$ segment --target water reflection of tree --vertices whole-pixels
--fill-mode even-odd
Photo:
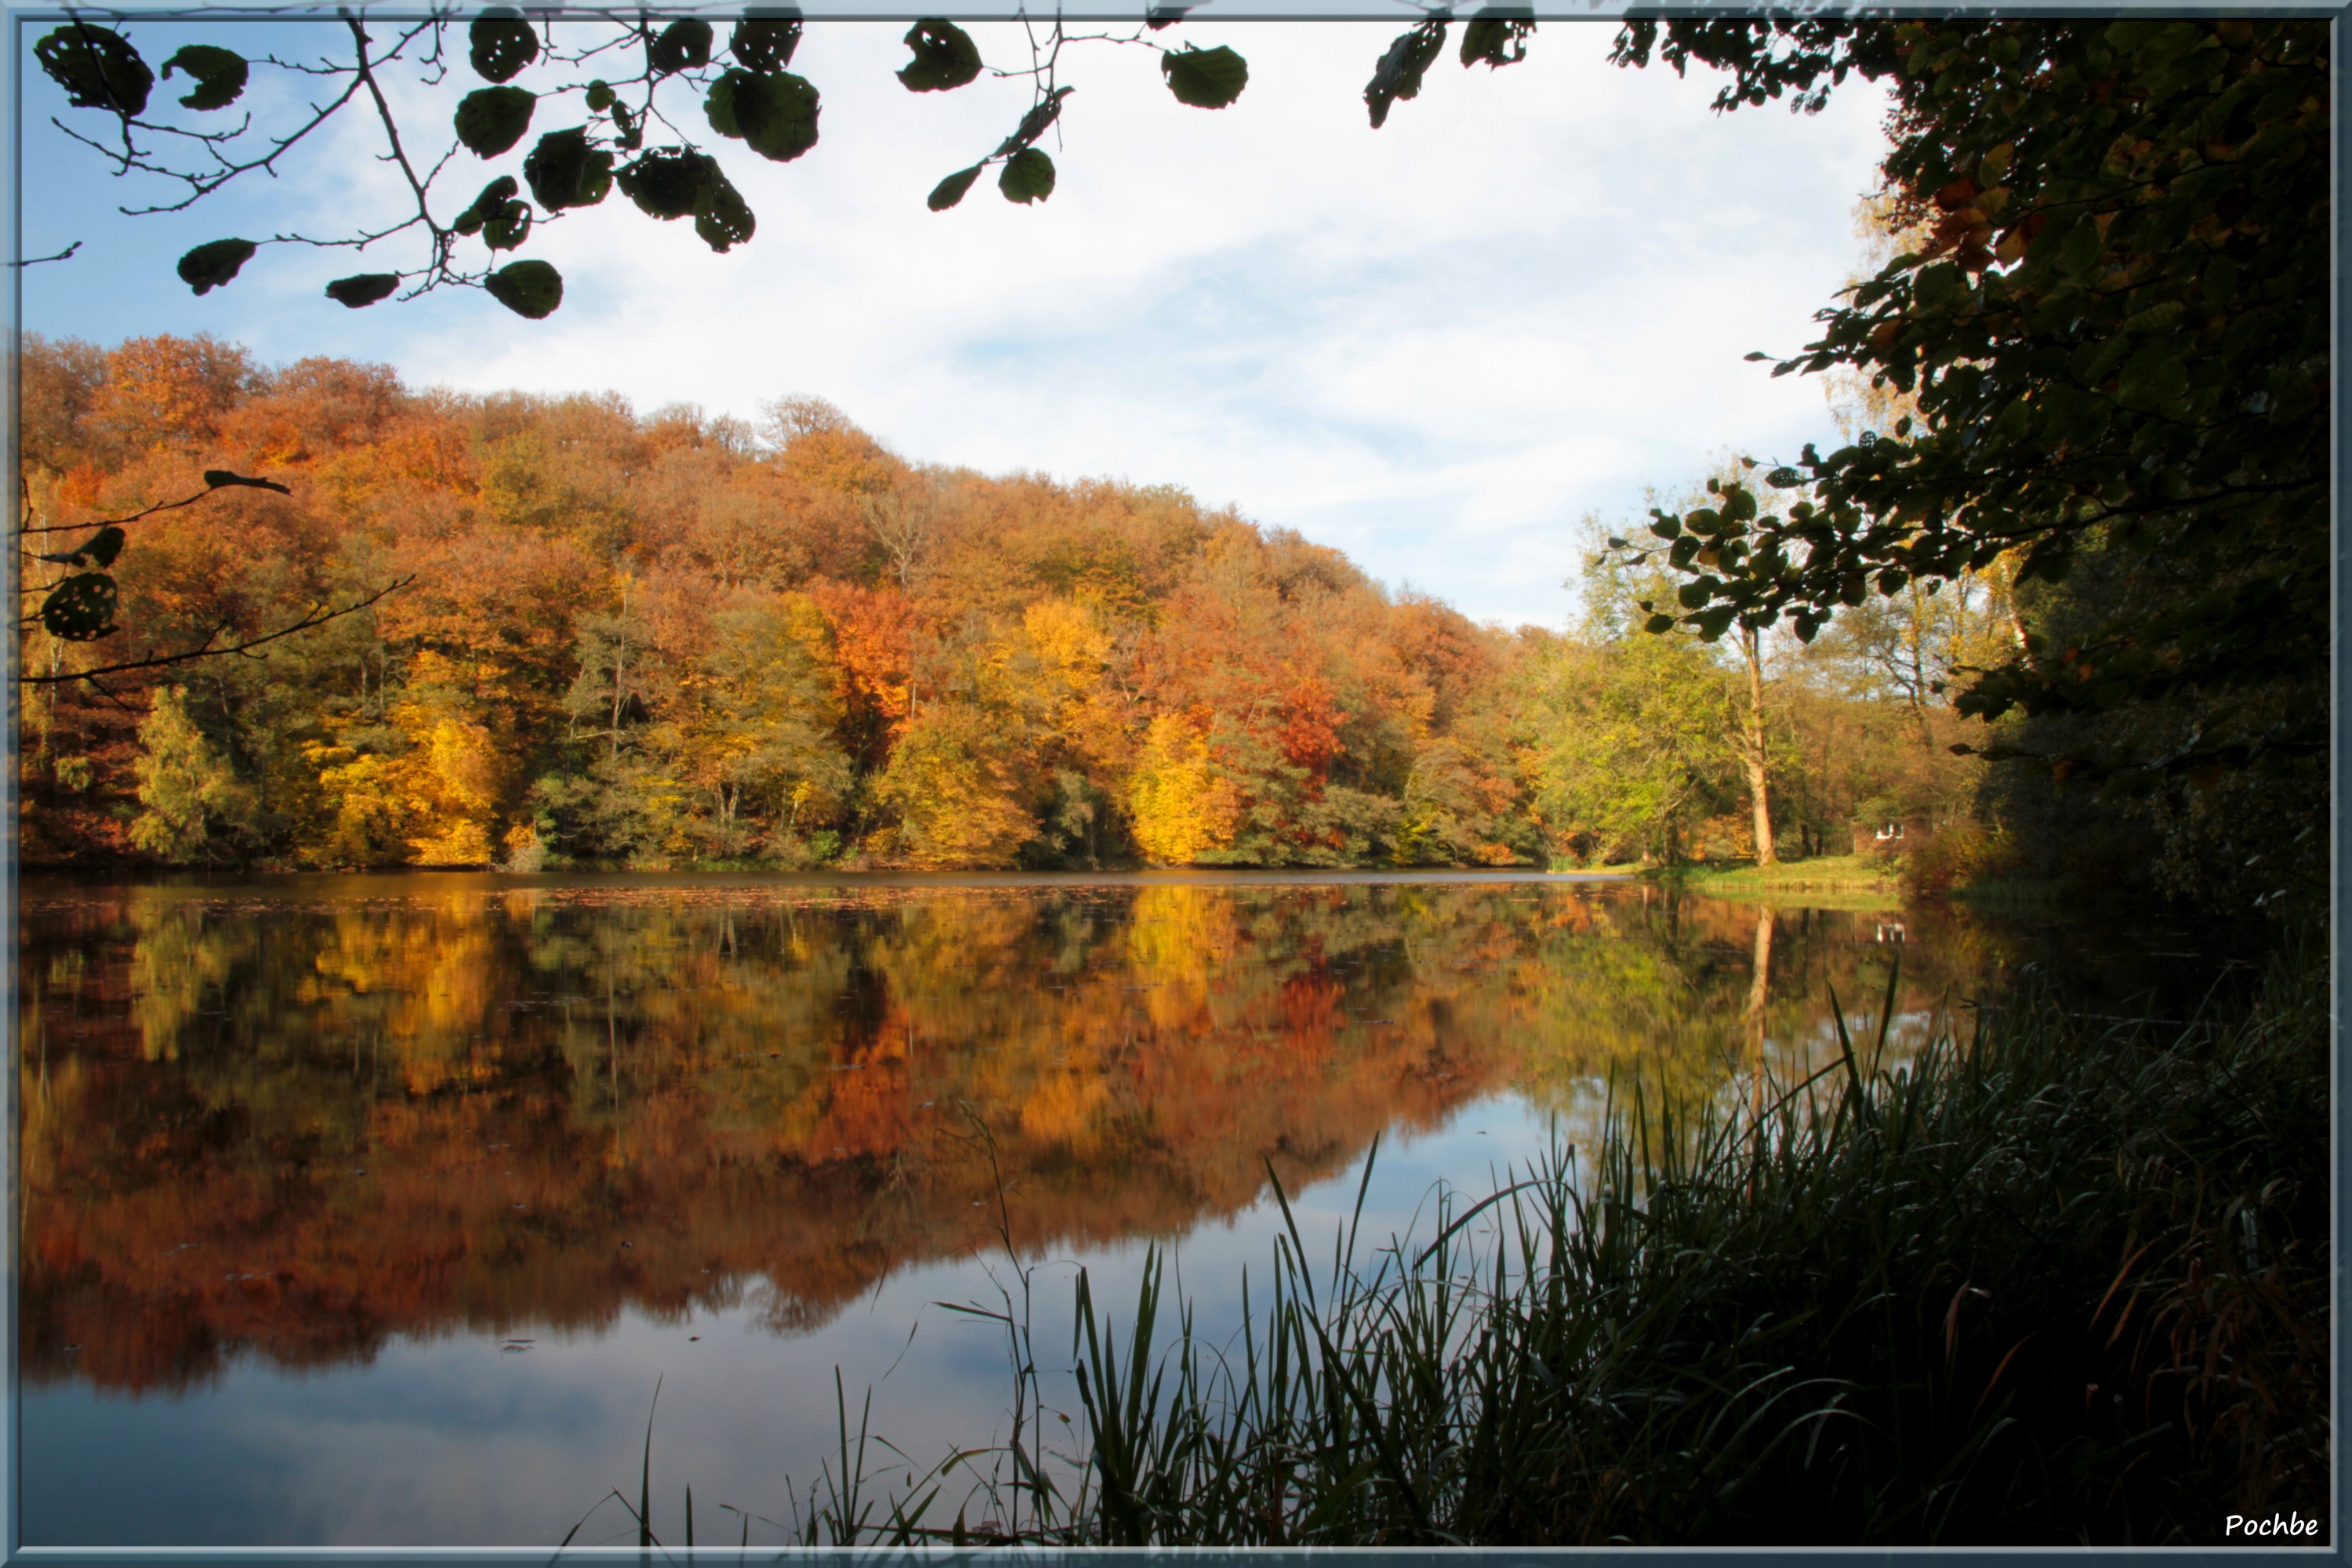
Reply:
[[[752,1299],[779,1331],[808,1328],[903,1263],[981,1244],[994,1191],[970,1116],[993,1138],[1016,1233],[1041,1248],[1181,1232],[1258,1197],[1267,1159],[1293,1184],[1342,1170],[1382,1128],[1426,1126],[1504,1084],[1589,1110],[1592,1082],[1634,1071],[1703,1094],[1737,1079],[1756,1032],[1776,1047],[1819,1033],[1826,987],[1868,995],[1881,961],[1853,918],[1525,884],[893,889],[553,888],[488,892],[451,890],[307,905],[133,892],[27,910],[24,952],[26,1228],[23,1361],[28,1373],[142,1390],[205,1379],[239,1345],[295,1366],[369,1358],[391,1333],[605,1326],[626,1306],[663,1318]],[[1954,980],[1940,938],[1907,951],[1907,985],[1924,997]],[[1770,984],[1759,1008],[1753,965],[1769,946]]]

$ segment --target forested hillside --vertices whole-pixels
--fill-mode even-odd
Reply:
[[[373,606],[246,656],[30,689],[24,707],[22,847],[26,862],[336,867],[486,865],[979,867],[1492,865],[1746,851],[1745,678],[1703,644],[1643,636],[1623,605],[1640,587],[1598,568],[1577,635],[1480,626],[1440,603],[1383,590],[1338,552],[1163,487],[931,468],[890,452],[823,402],[783,399],[758,427],[680,408],[639,415],[616,396],[470,396],[406,388],[388,368],[319,359],[269,370],[235,346],[203,337],[133,340],[116,347],[26,340],[23,495],[28,527],[97,522],[203,489],[209,468],[269,478],[290,493],[235,487],[133,523],[121,560],[121,631],[95,644],[22,631],[26,671],[48,676],[267,630],[400,582]],[[1793,851],[1843,845],[1853,815],[1964,810],[1972,768],[1945,755],[1952,719],[1922,676],[1963,632],[1916,619],[1785,651],[1768,667],[1776,835]],[[68,569],[27,558],[34,591]]]

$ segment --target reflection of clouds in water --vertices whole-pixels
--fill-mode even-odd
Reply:
[[[1757,910],[1552,879],[1190,878],[1107,882],[907,879],[845,886],[784,879],[299,879],[278,898],[184,889],[27,900],[24,960],[50,1072],[28,1107],[25,1365],[36,1384],[188,1393],[183,1411],[269,1405],[282,1424],[224,1435],[220,1458],[267,1448],[300,1473],[273,1509],[320,1539],[393,1539],[390,1519],[452,1539],[552,1540],[604,1479],[633,1476],[645,1394],[662,1374],[667,1453],[713,1501],[772,1493],[777,1469],[809,1475],[831,1436],[831,1367],[875,1392],[877,1428],[910,1443],[992,1425],[1007,1400],[999,1340],[928,1303],[992,1300],[972,1258],[990,1244],[999,1174],[1024,1255],[1056,1260],[1039,1280],[1039,1344],[1067,1343],[1068,1259],[1085,1259],[1104,1300],[1131,1302],[1147,1237],[1169,1238],[1203,1331],[1237,1321],[1243,1269],[1263,1281],[1276,1218],[1263,1184],[1271,1159],[1316,1247],[1347,1218],[1367,1143],[1381,1134],[1363,1238],[1430,1228],[1435,1182],[1475,1200],[1560,1140],[1586,1152],[1637,1079],[1700,1097],[1737,1094],[1751,1053]],[[1785,910],[1772,917],[1762,1036],[1769,1061],[1834,1055],[1826,990],[1867,1011],[1885,980],[1869,915]],[[1974,974],[1924,926],[1907,945],[1893,1051],[1925,1035],[1927,1000]],[[514,1464],[441,1431],[504,1431]],[[459,1396],[483,1374],[514,1396],[494,1409]],[[163,1405],[104,1404],[130,1429]]]

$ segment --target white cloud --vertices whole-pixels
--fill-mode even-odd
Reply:
[[[749,247],[713,257],[684,225],[647,222],[619,201],[548,226],[531,247],[565,271],[567,305],[547,324],[525,323],[477,296],[343,313],[316,292],[349,258],[273,249],[230,289],[194,304],[151,258],[138,281],[92,292],[51,268],[28,279],[28,326],[96,337],[208,325],[276,360],[328,352],[390,361],[413,381],[476,389],[619,390],[646,408],[677,400],[739,414],[792,390],[828,396],[911,458],[1168,483],[1346,548],[1378,577],[1418,584],[1483,617],[1561,621],[1580,514],[1631,515],[1645,485],[1676,486],[1721,447],[1786,455],[1829,426],[1818,387],[1742,362],[1748,349],[1796,349],[1854,258],[1848,215],[1882,148],[1879,98],[1850,87],[1819,117],[1708,110],[1714,80],[1608,67],[1609,26],[1546,24],[1524,65],[1465,73],[1447,58],[1378,134],[1366,127],[1360,90],[1394,25],[1193,25],[1183,31],[1246,54],[1252,82],[1234,109],[1202,112],[1173,102],[1147,48],[1092,46],[1071,50],[1056,193],[1039,207],[1014,208],[985,180],[950,214],[924,210],[930,184],[991,149],[1027,105],[1023,83],[984,81],[953,94],[907,95],[889,75],[904,55],[895,25],[814,24],[795,64],[824,90],[824,142],[789,166],[732,161],[761,227]],[[317,223],[397,195],[354,121],[325,161],[266,195]],[[81,186],[34,180],[27,246],[87,216]],[[256,230],[274,209],[252,204],[173,223],[191,245],[235,218]],[[973,28],[992,64],[1025,60],[1014,28]],[[457,202],[490,170],[460,153],[451,184]]]

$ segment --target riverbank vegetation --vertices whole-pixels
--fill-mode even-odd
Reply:
[[[1079,1297],[1079,1448],[1054,1464],[1029,1352],[1008,1312],[1030,1427],[976,1486],[969,1453],[895,1491],[861,1470],[845,1423],[842,1468],[807,1489],[797,1519],[808,1542],[992,1541],[1101,1544],[2220,1544],[2224,1514],[2326,1516],[2329,1481],[2328,1018],[2324,964],[2290,959],[2186,1022],[2099,1020],[2048,991],[2016,998],[1891,1068],[1881,1032],[1838,1030],[1838,1058],[1758,1102],[1686,1100],[1622,1082],[1608,1133],[1479,1204],[1442,1205],[1432,1234],[1393,1238],[1286,1236],[1257,1287],[1258,1311],[1231,1342],[1204,1341],[1151,1269],[1133,1307]]]
[[[1761,861],[1756,830],[1802,886],[1859,876],[1932,897],[2003,873],[2195,894],[2200,877],[2236,902],[2313,880],[2294,814],[2222,816],[2252,792],[2299,795],[2307,779],[2203,774],[2120,801],[2039,772],[1952,754],[1962,736],[2032,736],[2040,719],[1965,720],[1944,689],[2027,626],[2079,612],[2049,584],[2023,594],[1995,571],[1939,595],[1911,589],[1851,608],[1808,642],[1772,632],[1732,650],[1643,630],[1640,602],[1674,591],[1669,569],[1610,552],[1596,523],[1570,629],[1484,627],[1435,601],[1388,593],[1335,552],[1165,489],[938,469],[900,459],[823,404],[788,399],[760,430],[682,409],[639,416],[614,398],[463,397],[406,389],[384,368],[319,360],[269,371],[233,346],[200,337],[91,345],[26,340],[24,463],[33,527],[115,516],[188,492],[209,464],[279,478],[293,494],[239,487],[143,522],[123,576],[125,632],[167,647],[284,623],[310,605],[414,576],[380,603],[249,658],[34,689],[25,703],[20,842],[26,863],[273,868],[489,865],[509,868],[1645,865],[1675,868]],[[53,639],[33,620],[18,633],[26,669],[66,674],[121,650]]]
[[[1656,879],[1710,898],[1774,898],[1801,895],[1807,904],[1817,904],[1821,896],[1892,897],[1897,902],[1902,889],[1902,863],[1893,858],[1857,855],[1782,862],[1768,868],[1748,864],[1696,865],[1672,868],[1654,873]]]
[[[1575,631],[1483,627],[1435,601],[1384,591],[1337,552],[1164,488],[949,470],[901,459],[822,403],[785,400],[759,429],[681,408],[640,416],[614,397],[464,397],[405,388],[383,367],[317,360],[271,371],[233,346],[200,337],[91,345],[27,340],[25,462],[31,521],[47,528],[123,513],[190,491],[214,466],[275,478],[291,495],[243,487],[143,522],[122,574],[127,635],[177,647],[220,627],[262,627],[379,581],[415,580],[373,606],[249,658],[201,661],[147,682],[47,685],[27,702],[23,835],[27,860],[245,867],[841,865],[934,867],[1510,865],[1685,858],[1753,849],[1740,680],[1700,643],[1644,635],[1628,599],[1643,583],[1596,557]],[[1955,721],[1885,684],[1895,622],[1874,610],[1814,652],[1771,666],[1769,789],[1790,853],[1845,848],[1853,819],[1943,800],[1976,771],[1937,747]],[[55,641],[35,622],[21,633],[27,668],[56,674],[121,658],[114,646]]]

